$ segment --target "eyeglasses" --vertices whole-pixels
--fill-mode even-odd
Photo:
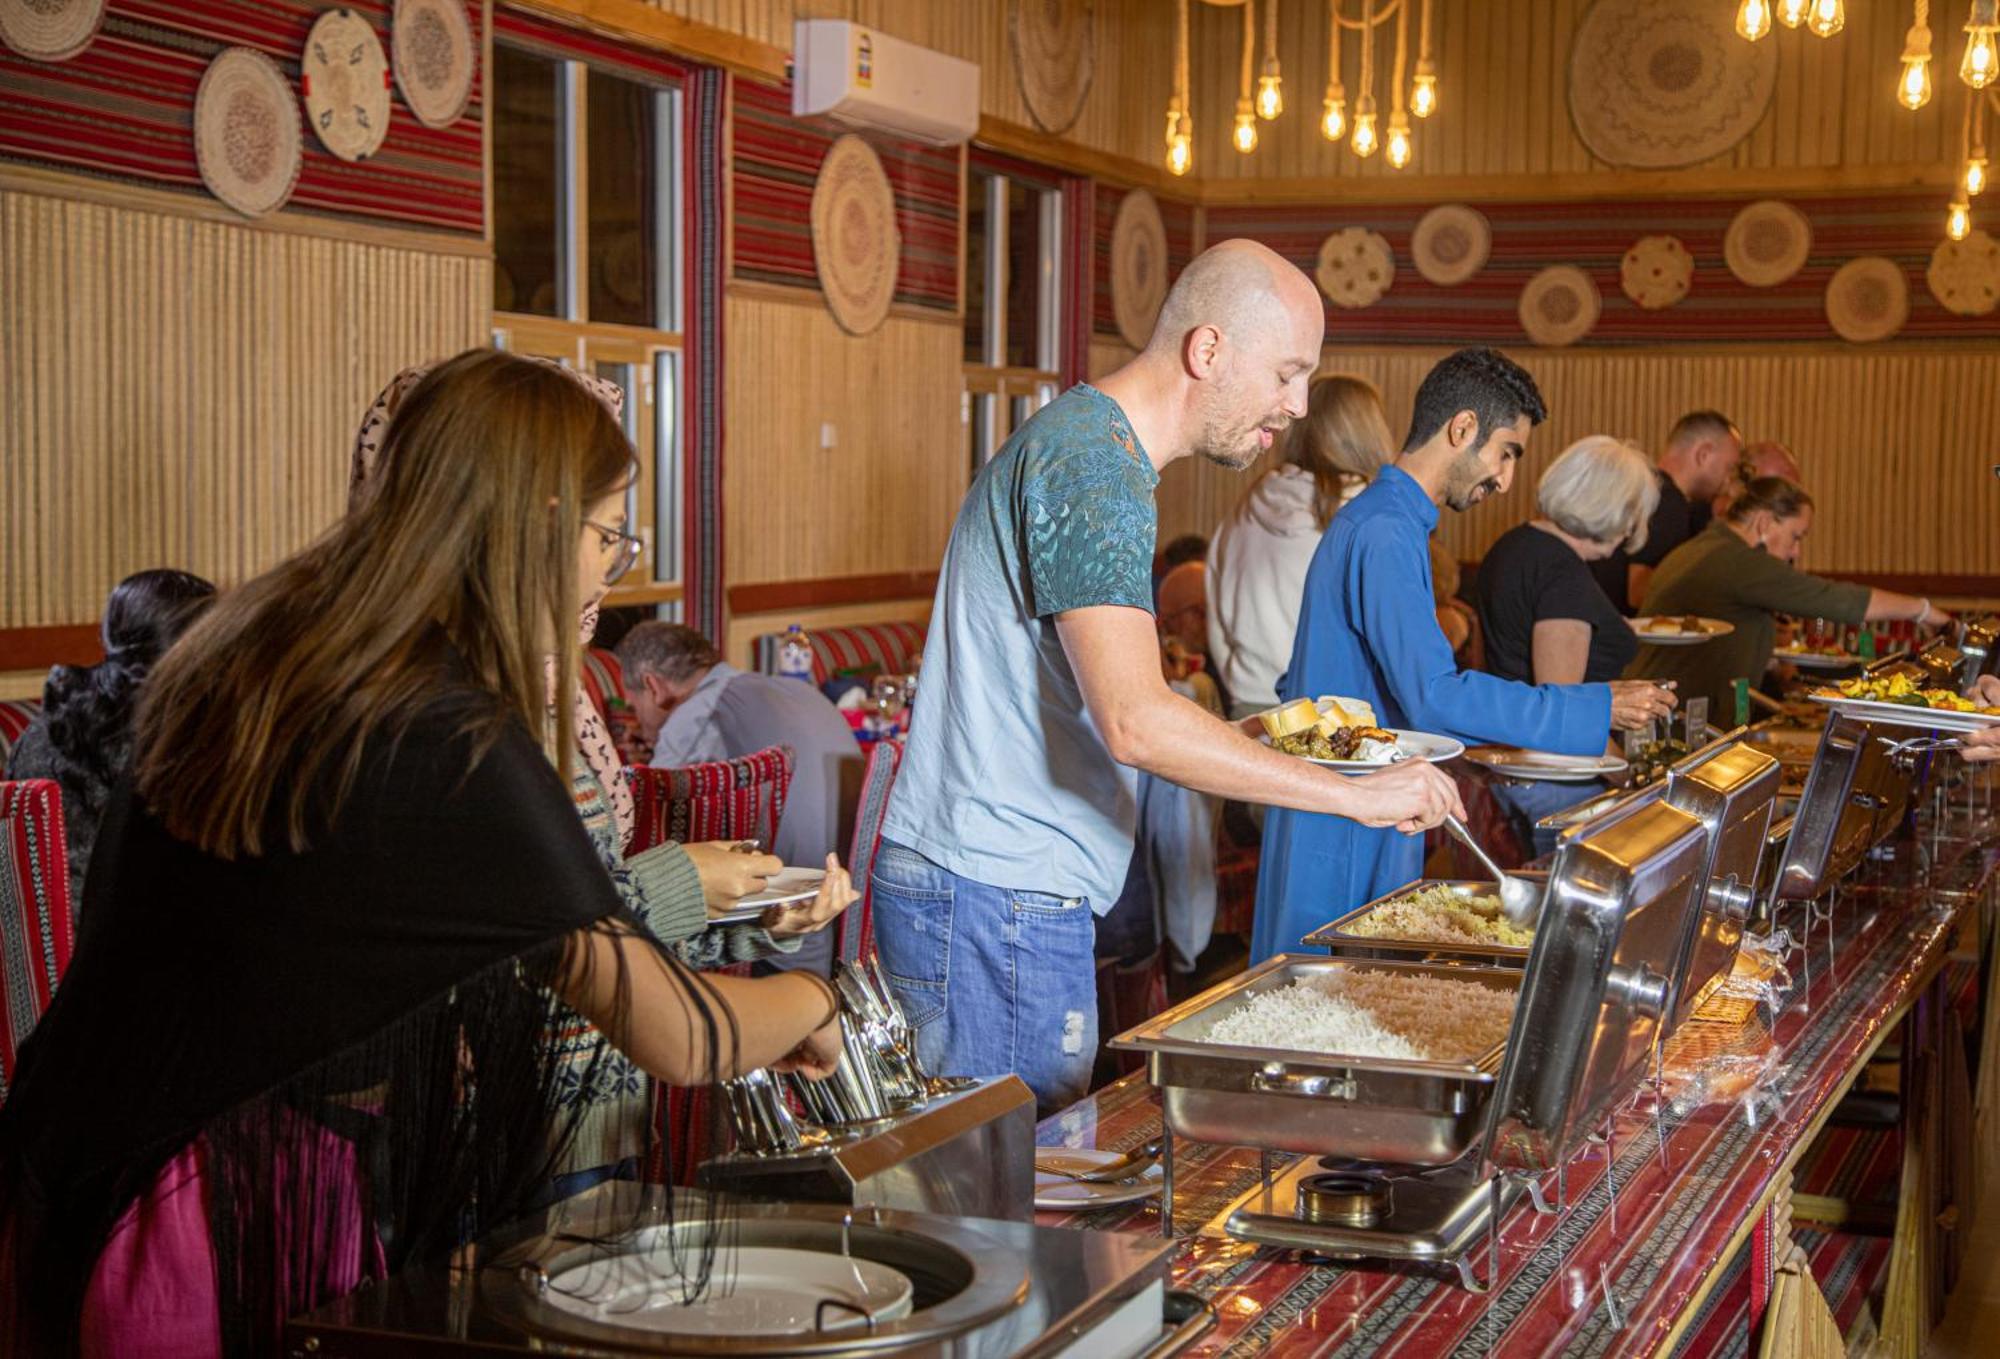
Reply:
[[[604,583],[608,586],[616,583],[639,561],[644,551],[644,540],[620,529],[586,520],[585,526],[596,530],[604,536],[603,546],[608,550],[615,545],[617,550],[606,570]]]

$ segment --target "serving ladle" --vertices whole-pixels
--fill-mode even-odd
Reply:
[[[1543,894],[1541,889],[1527,880],[1510,875],[1500,868],[1457,817],[1448,815],[1444,823],[1474,855],[1495,880],[1501,903],[1501,913],[1510,924],[1524,928],[1532,926],[1540,911]]]

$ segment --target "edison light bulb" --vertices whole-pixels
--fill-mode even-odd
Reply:
[[[1965,194],[1968,198],[1980,195],[1987,184],[1987,159],[1983,156],[1975,156],[1968,159],[1962,179],[1962,186]]]
[[[1772,26],[1772,15],[1767,0],[1742,0],[1736,19],[1736,32],[1748,41],[1755,42],[1768,35]]]
[[[1324,97],[1321,130],[1324,137],[1329,141],[1338,142],[1345,136],[1347,125],[1344,92],[1338,83],[1327,86]]]
[[[1844,28],[1844,0],[1812,0],[1808,26],[1811,32],[1822,38],[1833,36]]]
[[[1436,76],[1430,62],[1420,60],[1416,68],[1410,98],[1410,111],[1413,116],[1420,119],[1429,118],[1437,109]]]
[[[1357,100],[1350,145],[1355,155],[1365,158],[1372,155],[1378,148],[1377,119],[1374,101],[1371,95],[1365,94]]]
[[[1233,146],[1241,153],[1247,154],[1255,150],[1258,140],[1256,116],[1248,99],[1238,101],[1232,137]]]
[[[1982,89],[1991,84],[2000,72],[2000,53],[1996,53],[1993,30],[1982,28],[1971,33],[1960,69],[1961,80],[1973,89]]]
[[[1962,195],[1952,201],[1949,208],[1947,220],[1947,234],[1954,241],[1964,240],[1970,232],[1970,217],[1969,204]]]
[[[1778,19],[1789,28],[1798,28],[1806,19],[1812,0],[1779,0]]]
[[[1177,176],[1184,176],[1191,167],[1191,146],[1188,138],[1177,136],[1168,143],[1167,167],[1171,173]]]
[[[1898,100],[1907,109],[1913,111],[1919,110],[1929,102],[1933,92],[1933,86],[1929,68],[1928,56],[1920,59],[1903,58],[1903,73],[1898,86]]]
[[[1267,121],[1275,119],[1283,109],[1279,63],[1275,57],[1264,61],[1258,84],[1255,106],[1258,117]]]
[[[1386,161],[1393,170],[1401,170],[1410,163],[1412,152],[1411,136],[1406,115],[1400,110],[1391,112],[1384,151]]]

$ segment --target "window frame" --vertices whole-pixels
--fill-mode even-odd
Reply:
[[[968,164],[965,181],[968,209],[973,191],[985,193],[985,271],[981,281],[985,327],[982,343],[985,361],[962,359],[963,392],[961,409],[971,473],[976,476],[1020,423],[1059,393],[1061,384],[1062,284],[1065,267],[1064,196],[1062,189],[999,167]],[[1039,248],[1037,261],[1035,367],[1008,364],[1008,296],[1012,270],[1008,189],[1015,182],[1037,197]],[[967,290],[976,285],[967,266],[970,238],[961,245],[961,273]],[[1016,420],[1016,403],[1026,401],[1026,413]]]

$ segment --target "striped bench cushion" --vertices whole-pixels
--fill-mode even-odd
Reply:
[[[39,700],[0,700],[0,769],[4,766],[13,746],[38,714],[42,705]]]
[[[907,674],[923,649],[926,626],[911,622],[885,622],[823,628],[808,633],[814,657],[814,682],[821,685],[845,672],[896,674]],[[777,632],[760,635],[755,642],[755,663],[758,670],[769,675],[777,673],[778,650],[784,634]]]

